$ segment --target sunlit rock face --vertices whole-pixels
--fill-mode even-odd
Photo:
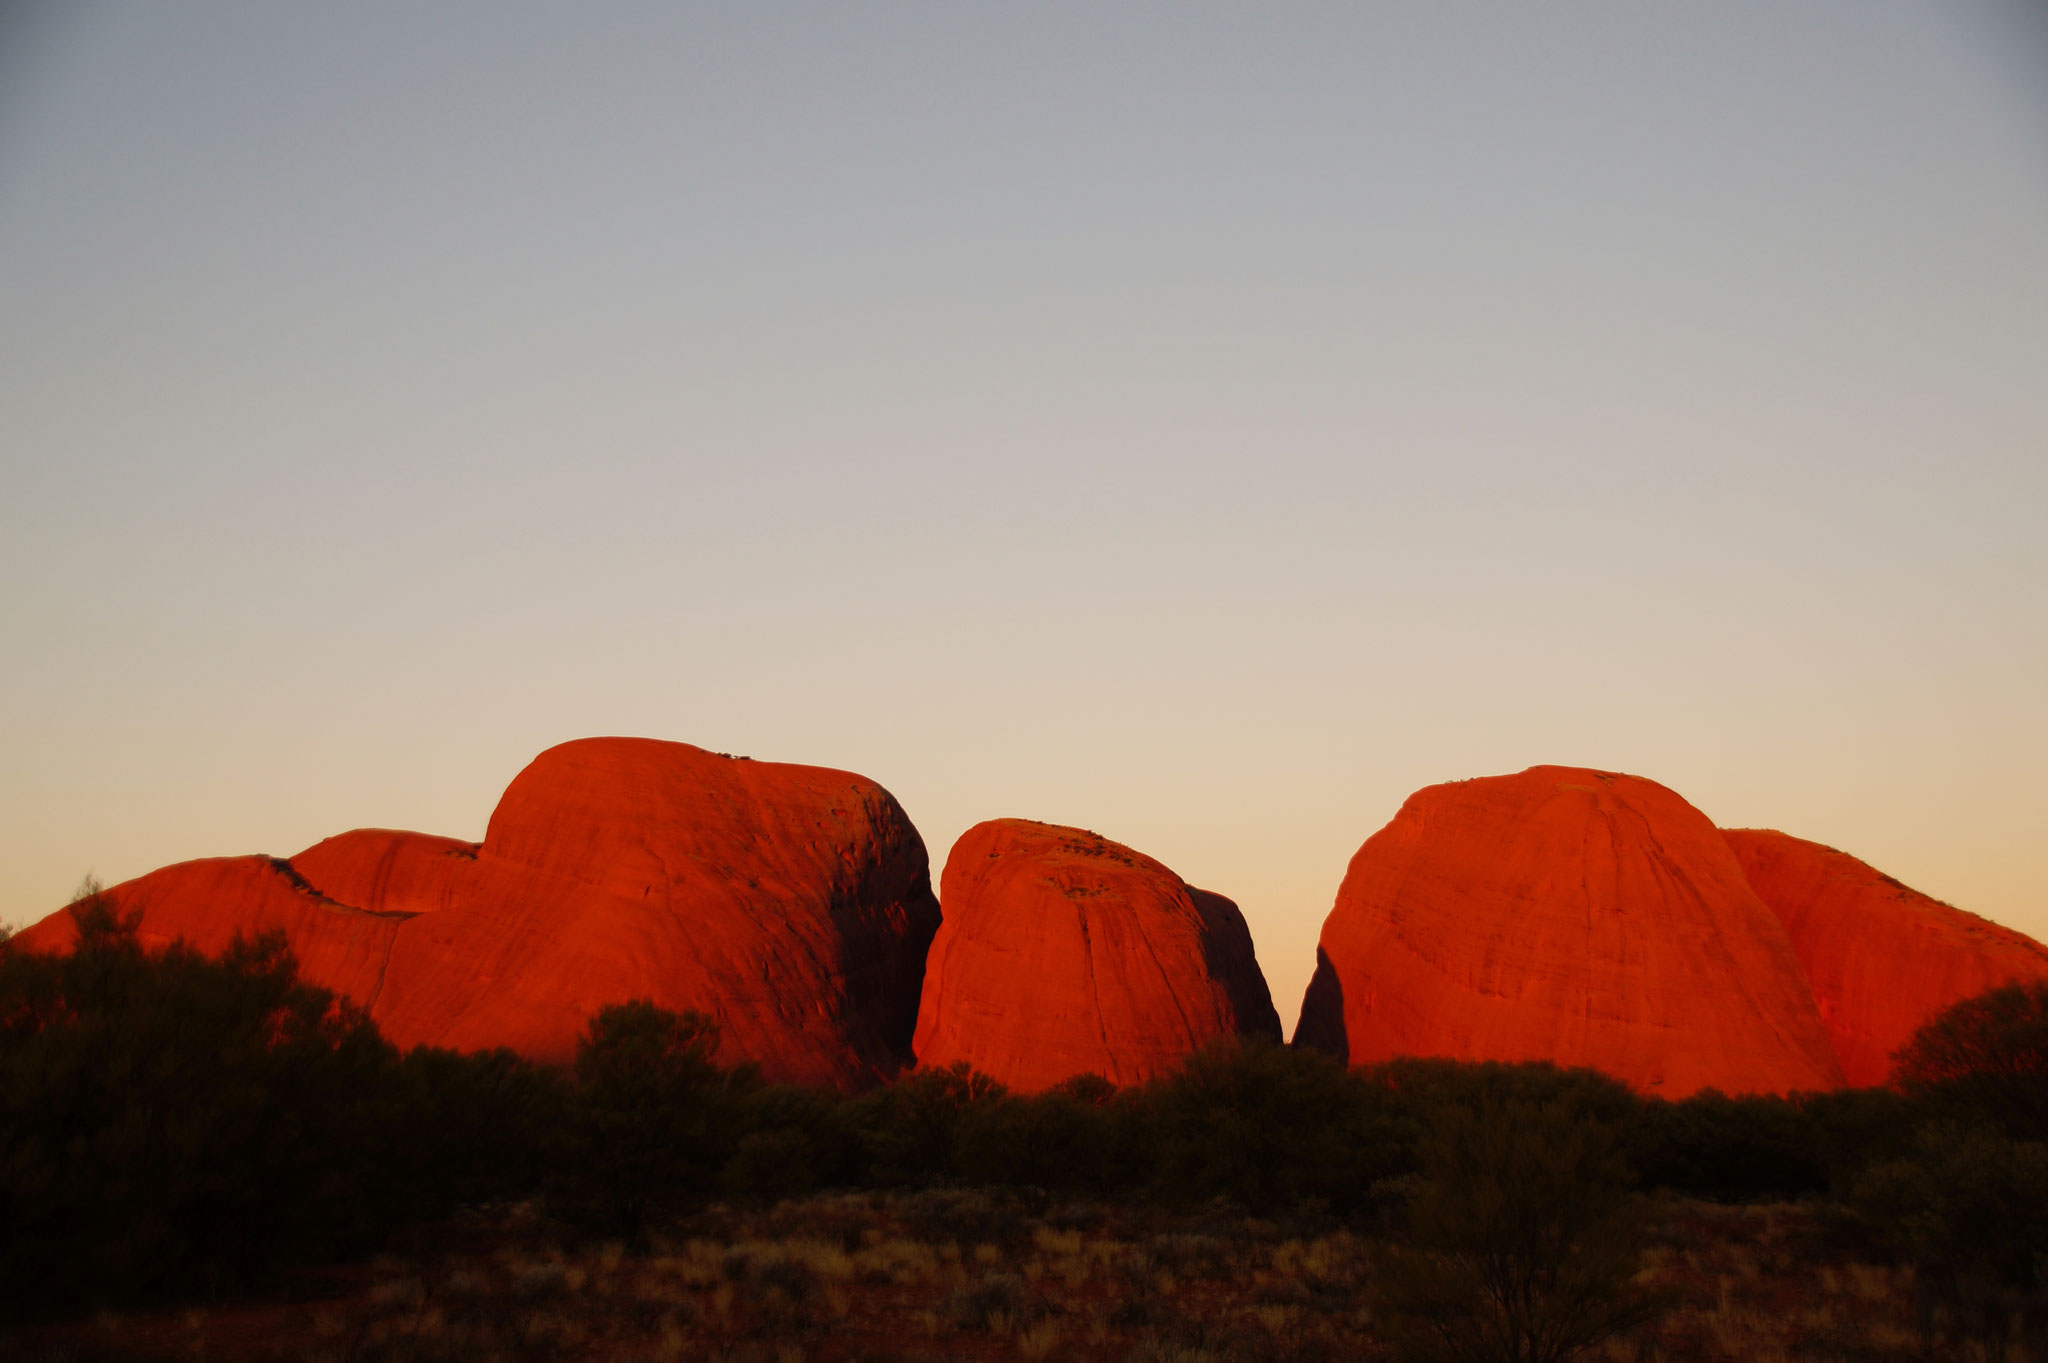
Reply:
[[[713,1015],[723,1031],[722,1061],[753,1060],[770,1079],[855,1088],[888,1076],[907,1062],[925,954],[939,921],[923,843],[896,801],[877,784],[845,771],[735,759],[678,743],[611,738],[572,741],[541,754],[507,788],[481,845],[373,829],[332,837],[287,862],[248,858],[170,866],[111,891],[122,912],[139,911],[149,941],[181,937],[212,951],[240,933],[282,929],[300,954],[306,977],[364,1004],[392,1040],[464,1048],[507,1046],[544,1061],[570,1058],[578,1031],[599,1006],[636,998]],[[63,945],[70,925],[63,914],[29,931],[33,944]]]
[[[138,938],[144,946],[157,950],[179,939],[207,955],[220,955],[239,937],[247,939],[282,931],[299,959],[301,976],[367,1007],[374,1002],[398,931],[409,915],[372,912],[330,898],[311,887],[287,861],[260,855],[196,860],[164,867],[114,887],[108,894],[122,917],[139,917]],[[78,935],[70,912],[59,912],[26,929],[13,940],[32,950],[68,951]]]
[[[1358,1065],[1404,1055],[1504,1061],[1547,1060],[1601,1070],[1647,1092],[1676,1098],[1709,1087],[1736,1094],[1839,1087],[1842,1073],[1786,930],[1748,885],[1734,854],[1709,820],[1672,791],[1640,777],[1546,765],[1512,775],[1450,783],[1420,790],[1355,855],[1322,931],[1317,971],[1305,1000],[1297,1041],[1334,1050]]]
[[[1241,1035],[1279,1041],[1281,1030],[1242,915],[1228,898],[1190,887],[1162,863],[1085,830],[1016,819],[998,819],[968,829],[951,850],[940,884],[943,918],[928,959],[914,1047],[920,1068],[965,1062],[1020,1092],[1041,1091],[1077,1074],[1093,1073],[1120,1085],[1139,1084],[1177,1068],[1190,1053],[1215,1039]]]
[[[1784,924],[1849,1084],[1868,1087],[1888,1081],[1892,1056],[1919,1026],[1951,1004],[2009,982],[2048,979],[2048,947],[2025,936],[1920,894],[1843,852],[1772,830],[1723,830],[1754,891]]]

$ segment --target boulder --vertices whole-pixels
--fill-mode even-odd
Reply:
[[[1420,790],[1354,856],[1325,926],[1296,1038],[1365,1064],[1403,1055],[1510,1061],[1544,1060],[1598,1069],[1649,1093],[1678,1098],[1710,1086],[1734,1094],[1837,1088],[1843,1076],[1785,929],[1751,890],[1719,830],[1674,792],[1642,778],[1578,768],[1541,766],[1513,775],[1456,782]]]
[[[1767,829],[1723,831],[1753,890],[1785,926],[1849,1085],[1874,1087],[1888,1081],[1892,1056],[1922,1024],[1953,1003],[2010,982],[2048,980],[2048,945],[1921,894],[1853,857],[1826,846]]]
[[[948,857],[941,883],[943,917],[928,957],[914,1047],[919,1067],[942,1067],[963,1061],[1020,1092],[1042,1091],[1078,1074],[1092,1073],[1119,1085],[1139,1084],[1174,1069],[1193,1051],[1218,1038],[1240,1035],[1280,1041],[1280,1027],[1242,915],[1229,898],[1190,887],[1160,862],[1086,830],[1017,819],[982,822],[962,835]]]
[[[607,737],[566,743],[539,755],[504,792],[481,845],[388,830],[360,830],[328,839],[287,862],[255,857],[170,867],[111,891],[122,912],[141,911],[144,935],[218,949],[236,932],[281,927],[299,952],[306,977],[362,1003],[394,1042],[470,1049],[505,1046],[545,1062],[569,1060],[583,1024],[602,1005],[639,998],[712,1015],[722,1028],[721,1061],[755,1061],[768,1079],[856,1088],[888,1076],[907,1062],[925,954],[939,919],[923,843],[898,804],[881,786],[848,772],[727,757],[680,743]],[[30,932],[57,944],[66,927],[49,920]]]

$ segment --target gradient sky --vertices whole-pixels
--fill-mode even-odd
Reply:
[[[0,921],[35,921],[91,870],[111,883],[185,857],[298,849],[361,824],[480,837],[497,792],[536,751],[569,737],[624,732],[867,773],[900,797],[939,861],[967,824],[1007,814],[1091,826],[1240,901],[1290,1025],[1347,858],[1420,785],[1560,761],[1659,779],[1724,825],[1777,827],[1843,848],[1933,895],[2048,938],[2048,33],[2025,3],[1063,5],[229,5],[192,1],[0,9]]]

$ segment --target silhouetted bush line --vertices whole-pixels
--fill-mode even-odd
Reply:
[[[1026,1216],[1096,1200],[1344,1223],[1410,1247],[1388,1262],[1389,1308],[1425,1317],[1429,1293],[1464,1289],[1415,1265],[1454,1265],[1481,1289],[1486,1220],[1445,1211],[1440,1189],[1491,1157],[1557,1172],[1589,1219],[1557,1268],[1609,1283],[1636,1235],[1631,1188],[1735,1203],[1832,1196],[1844,1225],[1917,1266],[1952,1318],[2028,1310],[2048,1286],[2048,1148],[2040,1095],[2048,989],[2001,991],[1937,1018],[1902,1056],[1904,1088],[1776,1097],[1646,1099],[1602,1074],[1547,1065],[1403,1060],[1352,1070],[1316,1051],[1252,1044],[1212,1047],[1163,1080],[1121,1092],[1094,1075],[1027,1097],[963,1068],[916,1072],[857,1097],[763,1083],[750,1065],[722,1066],[711,1021],[630,1001],[597,1013],[569,1070],[533,1064],[505,1050],[473,1054],[391,1047],[359,1009],[301,981],[281,937],[239,944],[215,960],[180,946],[153,953],[96,897],[78,905],[79,948],[65,957],[0,948],[0,1306],[15,1317],[244,1291],[289,1268],[365,1254],[464,1205],[538,1199],[557,1220],[630,1242],[714,1202],[772,1202],[834,1188],[927,1189],[934,1234],[991,1245],[1028,1232]],[[1640,1302],[1607,1287],[1581,1290],[1583,1321],[1531,1325],[1566,1334],[1637,1318]],[[1004,1198],[954,1196],[960,1185],[1012,1189]]]

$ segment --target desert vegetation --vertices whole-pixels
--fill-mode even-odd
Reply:
[[[10,1354],[50,1360],[124,1357],[379,1360],[567,1358],[1176,1360],[1697,1358],[2016,1359],[2048,1356],[2048,1135],[2041,1107],[2048,987],[1999,990],[1937,1017],[1901,1055],[1896,1088],[1770,1098],[1647,1099],[1589,1070],[1408,1060],[1352,1070],[1316,1052],[1255,1043],[1213,1047],[1153,1084],[1120,1092],[1092,1075],[1025,1097],[961,1067],[917,1072],[858,1096],[763,1084],[747,1067],[722,1064],[709,1020],[626,1001],[593,1017],[572,1068],[540,1067],[506,1053],[397,1052],[357,1010],[302,982],[280,940],[248,942],[213,960],[178,946],[150,952],[105,902],[87,899],[70,955],[0,949],[0,1287]]]

